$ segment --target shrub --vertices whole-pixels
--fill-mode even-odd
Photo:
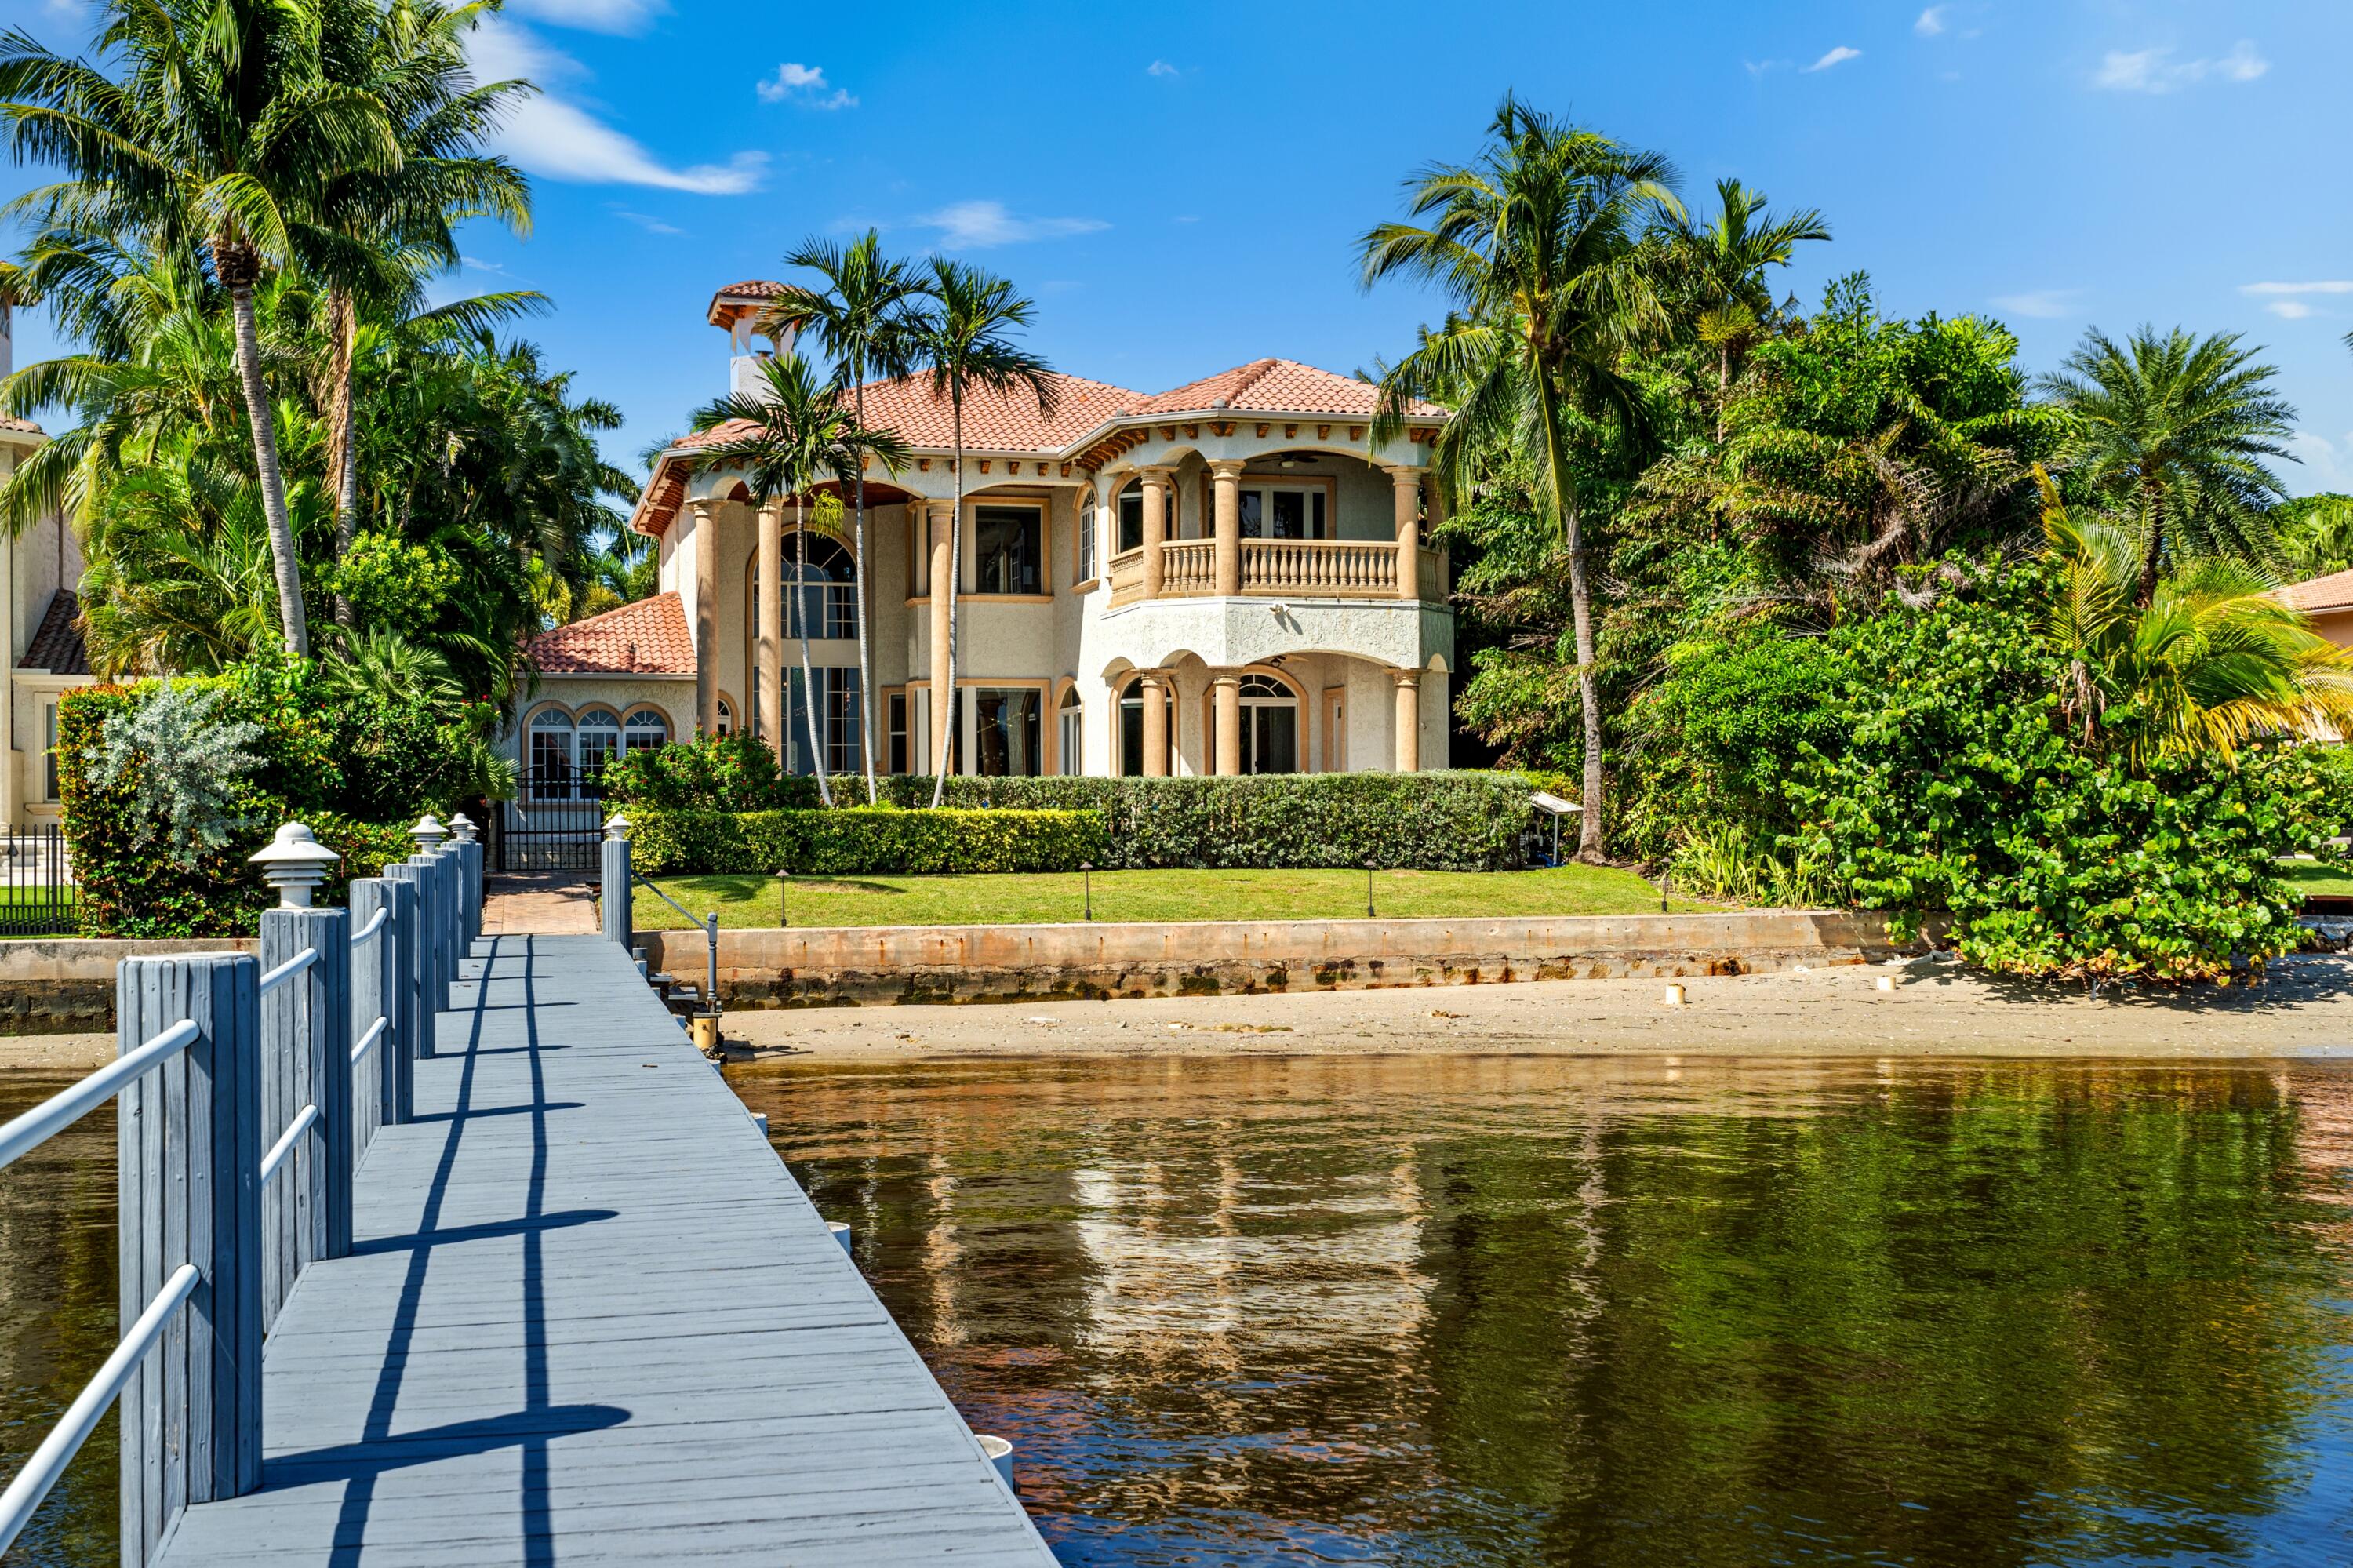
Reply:
[[[632,818],[632,863],[641,874],[773,874],[780,871],[832,875],[898,874],[932,874],[1069,871],[1087,863],[1103,864],[1106,838],[1101,815],[1082,810],[943,810],[938,811],[857,807],[841,809],[745,812],[647,810]]]
[[[814,779],[781,773],[775,752],[753,736],[741,731],[724,737],[702,735],[670,745],[633,751],[607,765],[601,778],[605,802],[635,817],[649,810],[753,812],[814,809],[819,800]]]

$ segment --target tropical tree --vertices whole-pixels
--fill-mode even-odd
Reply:
[[[2138,532],[2140,573],[2136,600],[2143,609],[2153,605],[2161,576],[2189,555],[2211,555],[2265,568],[2277,562],[2269,510],[2285,493],[2264,460],[2287,458],[2295,411],[2272,387],[2275,372],[2231,333],[2199,338],[2178,327],[2163,334],[2145,325],[2120,344],[2094,328],[2055,374],[2042,377],[2042,389],[2071,418],[2073,429],[2061,461]]]
[[[1506,448],[1527,456],[1538,513],[1558,534],[1567,557],[1583,731],[1583,784],[1579,858],[1597,862],[1605,855],[1604,717],[1596,679],[1592,574],[1571,448],[1571,418],[1632,436],[1645,425],[1641,389],[1625,371],[1628,354],[1671,325],[1656,254],[1643,243],[1647,226],[1675,214],[1670,162],[1547,116],[1507,95],[1496,112],[1482,152],[1470,165],[1429,167],[1407,183],[1410,222],[1382,223],[1361,240],[1362,278],[1367,286],[1391,276],[1418,278],[1439,286],[1454,313],[1384,376],[1375,441],[1394,438],[1413,398],[1438,388],[1459,389],[1459,405],[1432,452],[1440,482],[1457,495],[1471,452]]]
[[[868,379],[899,377],[910,369],[911,340],[925,291],[925,282],[911,264],[883,257],[877,231],[871,229],[846,247],[813,239],[786,257],[789,265],[816,272],[823,281],[817,289],[790,284],[760,315],[755,329],[779,342],[787,334],[809,334],[833,363],[836,386],[849,390],[853,426],[865,430],[865,391]],[[860,728],[866,785],[870,804],[877,799],[866,599],[870,589],[863,461],[849,475],[854,499],[854,556],[860,590],[857,622]]]
[[[934,256],[926,290],[927,305],[910,323],[904,349],[911,363],[929,376],[934,395],[947,398],[951,411],[954,502],[946,584],[932,583],[933,593],[946,590],[948,619],[946,691],[934,694],[935,735],[934,810],[941,805],[954,741],[959,627],[957,614],[965,475],[964,410],[967,397],[976,390],[1008,398],[1026,389],[1042,416],[1050,417],[1057,405],[1057,387],[1046,360],[1012,342],[1008,332],[1029,325],[1033,302],[1016,293],[1010,281],[965,263]]]
[[[2270,595],[2268,578],[2242,563],[2215,556],[2197,556],[2162,577],[2147,604],[2137,599],[2145,577],[2144,543],[2130,525],[2071,511],[2043,479],[2044,525],[2056,580],[2045,632],[2068,672],[2060,700],[2080,745],[2090,750],[2115,720],[2130,715],[2124,747],[2128,762],[2143,767],[2154,758],[2211,751],[2227,758],[2253,736],[2346,733],[2353,727],[2353,657],[2311,629],[2306,618]]]
[[[1691,327],[1699,342],[1716,352],[1718,436],[1721,440],[1731,387],[1751,345],[1788,322],[1795,299],[1776,302],[1764,280],[1769,269],[1789,265],[1798,243],[1830,240],[1831,229],[1819,209],[1808,208],[1776,219],[1767,215],[1767,198],[1728,176],[1717,181],[1718,209],[1704,225],[1686,214],[1672,218],[1667,238],[1667,263],[1682,304],[1692,313]]]
[[[2325,493],[2284,502],[2272,510],[2275,538],[2287,569],[2297,580],[2353,568],[2353,494]]]
[[[318,232],[321,191],[353,172],[396,173],[401,150],[375,96],[325,77],[319,54],[325,12],[317,0],[108,0],[97,45],[120,73],[56,55],[17,28],[0,36],[0,111],[14,158],[60,164],[66,178],[19,198],[11,210],[84,231],[139,232],[164,254],[201,252],[231,302],[238,372],[271,556],[283,641],[298,654],[309,649],[301,586],[271,397],[265,376],[254,292],[265,273],[295,260],[303,234]]]
[[[754,392],[732,394],[698,410],[693,422],[698,432],[726,426],[735,433],[699,449],[695,466],[739,469],[755,504],[791,496],[796,509],[797,562],[793,595],[807,578],[808,496],[822,476],[846,479],[872,452],[895,468],[904,458],[905,447],[893,434],[862,430],[835,387],[823,383],[802,355],[787,352],[761,363],[762,386]],[[806,604],[796,605],[805,709],[815,776],[822,802],[832,804],[818,715]],[[782,583],[761,585],[781,605],[792,602]],[[781,712],[770,719],[782,731],[789,717]],[[861,696],[860,727],[867,722]]]

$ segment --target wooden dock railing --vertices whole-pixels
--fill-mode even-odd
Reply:
[[[253,859],[282,900],[259,919],[259,952],[129,959],[118,967],[119,1059],[0,1128],[0,1169],[118,1096],[120,1342],[0,1496],[0,1553],[19,1535],[110,1405],[121,1400],[122,1563],[142,1568],[185,1508],[252,1492],[261,1483],[262,1340],[304,1267],[352,1250],[352,1175],[377,1128],[411,1119],[414,1059],[432,1053],[432,1019],[480,924],[482,848],[461,816],[455,838],[428,814],[412,830],[419,853],[379,877],[353,880],[348,909],[311,908],[311,894],[339,857],[292,822]]]

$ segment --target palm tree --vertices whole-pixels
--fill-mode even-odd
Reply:
[[[934,810],[942,804],[955,728],[958,637],[957,609],[964,481],[963,413],[966,398],[976,388],[1007,397],[1025,387],[1034,397],[1041,416],[1050,418],[1057,405],[1057,387],[1045,359],[1014,344],[1006,334],[1029,323],[1034,304],[1015,292],[1009,281],[964,263],[934,256],[927,289],[930,306],[911,323],[906,349],[912,363],[928,375],[935,396],[944,396],[951,405],[954,492],[947,576],[948,642],[946,691],[933,694],[938,742],[935,747]]]
[[[797,560],[793,592],[807,579],[807,498],[821,475],[846,476],[871,452],[894,467],[904,459],[905,448],[894,434],[860,429],[835,388],[821,382],[800,355],[786,352],[761,363],[762,386],[756,392],[734,394],[708,405],[694,416],[698,432],[723,425],[742,425],[741,433],[702,448],[693,460],[698,467],[741,467],[755,504],[788,495],[795,501]],[[805,709],[814,771],[823,803],[832,804],[818,724],[806,603],[797,607]],[[763,592],[776,594],[779,605],[786,602],[785,584],[763,584]],[[781,713],[774,717],[781,731],[788,719]],[[868,715],[860,705],[861,729]]]
[[[2137,768],[2159,756],[2214,750],[2226,757],[2253,736],[2345,734],[2353,725],[2353,655],[2313,630],[2306,618],[2270,595],[2268,579],[2242,563],[2214,556],[2197,557],[2162,577],[2147,603],[2138,602],[2146,546],[2133,529],[2105,518],[2070,513],[2046,477],[2042,485],[2047,552],[2058,578],[2044,633],[2068,663],[2062,705],[2081,745],[2090,748],[2121,709],[2131,715],[2125,757]]]
[[[1830,240],[1831,233],[1820,211],[1810,207],[1778,219],[1766,218],[1767,198],[1727,176],[1717,181],[1719,210],[1704,226],[1683,217],[1669,227],[1668,260],[1678,288],[1697,313],[1693,326],[1701,342],[1717,350],[1718,439],[1722,440],[1730,387],[1748,349],[1787,317],[1794,301],[1776,303],[1763,279],[1767,269],[1790,263],[1797,243]]]
[[[1568,424],[1572,415],[1637,438],[1643,429],[1641,392],[1620,369],[1627,352],[1670,325],[1655,259],[1641,243],[1651,218],[1679,212],[1669,188],[1674,171],[1667,160],[1557,122],[1506,96],[1491,124],[1487,145],[1472,165],[1430,167],[1408,183],[1409,212],[1430,222],[1377,225],[1360,242],[1365,284],[1399,274],[1438,284],[1452,309],[1448,322],[1385,375],[1374,440],[1392,439],[1422,389],[1460,388],[1460,405],[1432,452],[1440,482],[1457,494],[1472,452],[1492,445],[1523,453],[1535,477],[1537,512],[1555,524],[1567,552],[1583,726],[1583,789],[1579,859],[1597,862],[1604,856],[1603,720],[1596,679],[1590,566],[1572,466]]]
[[[464,40],[488,5],[484,0],[451,8],[432,0],[322,0],[326,24],[322,30],[323,70],[330,79],[366,92],[380,106],[400,152],[396,168],[352,167],[329,179],[321,196],[320,223],[302,232],[305,270],[327,285],[329,448],[326,487],[334,499],[336,554],[347,550],[357,527],[359,488],[355,447],[354,366],[362,316],[399,318],[421,312],[427,279],[455,268],[459,260],[453,227],[468,217],[494,216],[521,236],[530,229],[529,184],[508,162],[480,151],[501,114],[532,90],[516,80],[476,86],[469,70]],[[351,607],[338,597],[336,620],[348,626]],[[501,317],[478,312],[467,323],[485,326]]]
[[[12,154],[63,164],[69,178],[20,198],[13,209],[88,231],[141,231],[160,251],[201,251],[231,301],[239,374],[270,548],[282,639],[295,653],[309,652],[300,571],[254,306],[254,291],[265,272],[295,260],[300,235],[317,227],[319,195],[331,181],[354,171],[397,171],[401,152],[381,106],[368,92],[327,79],[319,64],[323,12],[317,0],[108,0],[97,51],[121,61],[122,79],[111,79],[92,64],[57,56],[18,28],[0,36],[0,121],[7,124]]]
[[[2241,347],[2238,334],[2197,338],[2179,327],[2162,334],[2145,325],[2120,344],[2094,328],[2057,373],[2042,378],[2042,390],[2070,417],[2073,428],[2063,461],[2101,493],[2107,505],[2130,519],[2139,533],[2140,567],[2137,604],[2152,606],[2161,575],[2186,555],[2205,553],[2265,567],[2276,560],[2269,508],[2285,494],[2264,459],[2285,459],[2295,411],[2272,389],[2273,367],[2254,363],[2256,349]]]
[[[865,429],[865,383],[871,378],[893,378],[908,372],[912,324],[925,287],[909,263],[884,258],[874,228],[845,247],[813,239],[786,258],[789,265],[812,270],[824,281],[821,289],[790,286],[758,318],[754,328],[777,342],[788,334],[810,333],[833,363],[836,385],[849,389],[854,426]],[[878,799],[871,700],[868,618],[863,606],[870,585],[863,462],[849,476],[854,496],[854,557],[860,588],[858,619],[859,701],[863,766],[870,805]]]

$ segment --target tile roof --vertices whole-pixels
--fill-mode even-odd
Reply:
[[[776,281],[748,280],[725,286],[714,292],[705,318],[712,325],[725,325],[735,313],[725,309],[729,305],[774,299],[784,293],[788,286]]]
[[[19,664],[26,670],[45,670],[55,674],[88,675],[91,673],[80,626],[78,595],[69,590],[58,590],[52,597]]]
[[[526,645],[527,659],[543,673],[691,675],[695,673],[694,652],[679,594],[667,592],[540,633]]]
[[[0,416],[0,431],[42,437],[46,434],[40,426],[31,421],[9,416]]]
[[[2306,612],[2317,610],[2353,608],[2353,570],[2346,570],[2281,587],[2274,590],[2274,596],[2289,608]]]
[[[1058,451],[1116,415],[1135,410],[1147,400],[1142,393],[1077,376],[1050,372],[1047,378],[1054,389],[1055,407],[1051,416],[1041,414],[1036,396],[1025,387],[1009,394],[978,391],[966,396],[964,410],[965,448],[974,452]],[[917,376],[869,383],[865,388],[867,423],[891,430],[917,450],[947,450],[954,449],[954,415],[947,398],[934,392],[928,378]],[[728,421],[674,443],[676,449],[691,449],[724,443],[752,428],[749,421]]]
[[[1219,411],[1321,414],[1369,418],[1377,410],[1378,390],[1371,384],[1300,363],[1276,358],[1262,358],[1196,381],[1148,399],[1134,412],[1149,415]],[[1408,406],[1409,414],[1441,418],[1447,410],[1425,401],[1416,400]]]

